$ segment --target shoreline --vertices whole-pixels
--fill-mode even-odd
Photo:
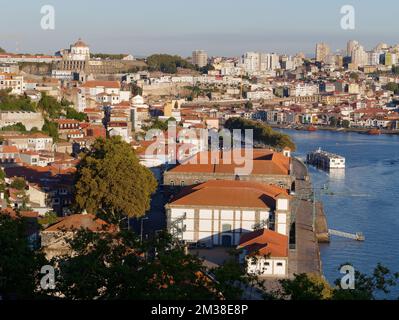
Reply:
[[[355,133],[364,134],[368,135],[373,136],[373,135],[367,133],[373,128],[345,128],[327,127],[313,126],[319,131],[328,131],[340,133]],[[307,127],[301,126],[303,127],[296,126],[298,127],[294,127],[283,125],[274,125],[266,124],[269,126],[274,129],[281,129],[294,130],[311,132],[307,130]],[[399,135],[399,130],[387,130],[381,129],[381,134],[388,135]],[[313,131],[316,132],[318,131]]]

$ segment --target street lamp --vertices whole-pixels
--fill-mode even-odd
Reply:
[[[144,220],[149,220],[149,218],[147,217],[145,217],[141,219],[141,224],[140,239],[140,243],[142,243],[143,239],[143,224]]]

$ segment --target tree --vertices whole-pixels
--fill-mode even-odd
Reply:
[[[2,48],[0,46],[0,53],[6,53],[6,51]]]
[[[349,128],[350,124],[350,121],[348,120],[344,120],[341,122],[341,126],[344,128]]]
[[[10,186],[15,189],[20,190],[24,190],[26,186],[26,182],[24,178],[15,178],[13,182],[12,182]]]
[[[245,278],[245,274],[238,264],[232,261],[227,265],[213,271],[217,276],[217,281],[212,280],[208,275],[208,271],[204,265],[202,260],[190,254],[186,254],[183,248],[177,245],[169,234],[161,233],[152,239],[141,242],[133,232],[122,231],[115,234],[105,233],[97,233],[82,230],[69,242],[75,254],[70,257],[60,257],[55,259],[52,264],[59,267],[56,286],[66,299],[121,299],[150,300],[154,299],[167,300],[195,300],[231,298],[241,298],[242,290],[238,287],[234,287],[233,283]]]
[[[62,111],[63,107],[60,102],[59,102],[53,97],[47,95],[47,94],[43,93],[41,98],[38,104],[38,108],[51,119],[55,119],[59,118],[62,114]]]
[[[364,274],[355,269],[355,289],[351,290],[345,290],[341,288],[340,283],[340,278],[335,281],[336,286],[334,291],[333,298],[335,300],[376,300],[378,295],[381,300],[383,294],[390,294],[390,288],[396,287],[399,277],[399,273],[393,273],[386,267],[380,264],[378,264],[371,275]],[[350,265],[348,262],[346,265]]]
[[[93,145],[92,149],[84,155],[77,169],[75,189],[75,202],[77,209],[81,211],[86,210],[92,213],[96,213],[106,220],[113,223],[120,223],[123,218],[127,216],[132,217],[139,217],[143,216],[150,206],[150,199],[152,194],[156,189],[157,183],[152,173],[148,169],[141,165],[131,146],[116,136],[106,140],[102,139],[97,139]]]
[[[69,119],[74,119],[79,121],[82,122],[87,120],[87,116],[85,113],[79,112],[73,108],[69,107],[67,107],[65,108],[66,114],[66,118]]]
[[[330,120],[330,126],[332,127],[336,127],[338,123],[338,119],[337,121],[336,117],[332,117]]]
[[[229,118],[225,124],[225,128],[231,131],[235,129],[244,130],[246,129],[253,130],[253,135],[254,141],[265,144],[271,147],[281,149],[288,147],[293,151],[297,150],[295,144],[288,135],[284,134],[274,131],[271,127],[264,124],[256,121],[239,118]]]
[[[184,68],[191,69],[195,70],[195,66],[191,64],[186,60],[177,55],[159,54],[155,54],[147,57],[147,63],[150,71],[160,71],[166,73],[170,73],[172,74],[177,73],[177,68]]]
[[[391,82],[386,85],[386,90],[394,92],[396,94],[398,94],[399,92],[399,84],[392,82]]]
[[[8,215],[0,214],[0,297],[3,299],[30,299],[35,297],[35,291],[39,283],[40,275],[40,270],[42,266],[47,264],[45,259],[42,253],[31,250],[27,238],[27,221],[23,218],[12,218]]]
[[[58,125],[55,123],[47,119],[45,119],[45,123],[42,128],[42,131],[46,134],[52,137],[55,142],[59,140]]]

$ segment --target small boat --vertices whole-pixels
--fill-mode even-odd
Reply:
[[[381,130],[379,129],[372,129],[368,131],[367,134],[372,135],[381,135]]]
[[[313,132],[317,131],[317,128],[314,126],[310,126],[306,129],[308,130],[306,131]]]

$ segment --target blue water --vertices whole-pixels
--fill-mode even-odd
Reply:
[[[324,150],[342,155],[346,158],[347,166],[345,172],[337,172],[329,174],[310,167],[310,172],[315,188],[325,185],[337,195],[333,196],[320,195],[327,217],[329,228],[353,233],[363,232],[366,238],[366,242],[357,242],[352,240],[333,237],[330,245],[321,245],[321,255],[324,275],[331,283],[341,276],[338,269],[341,264],[349,262],[353,264],[355,268],[362,272],[368,273],[372,272],[377,263],[381,263],[395,272],[399,272],[399,136],[372,136],[355,133],[346,133],[319,131],[314,133],[291,130],[283,130],[292,136],[298,147],[296,155],[304,160],[307,153],[320,147]],[[388,297],[395,298],[399,297],[399,289],[395,289]]]

